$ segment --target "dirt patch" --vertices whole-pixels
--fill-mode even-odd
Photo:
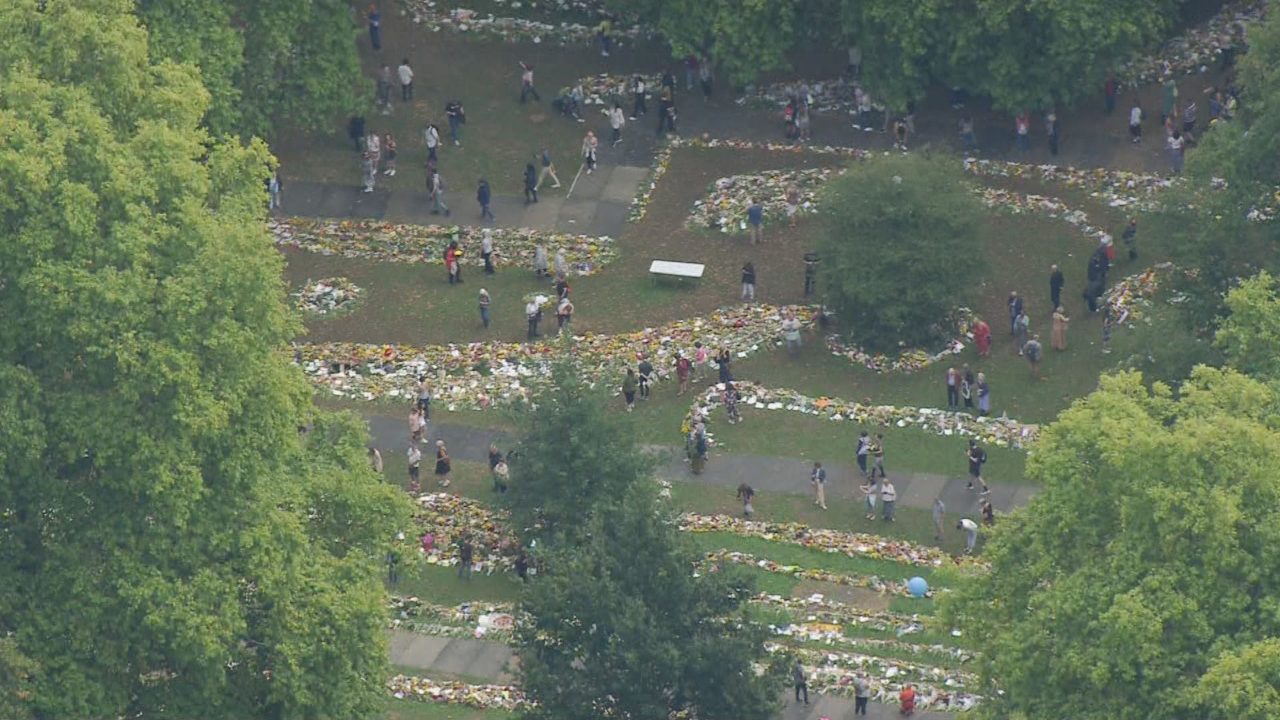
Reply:
[[[797,584],[791,593],[794,598],[806,598],[815,594],[822,594],[825,598],[870,611],[882,611],[887,610],[891,599],[889,595],[864,588],[856,587],[821,581],[806,580]]]

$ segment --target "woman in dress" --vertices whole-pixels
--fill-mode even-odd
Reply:
[[[438,478],[438,485],[443,488],[448,487],[451,483],[448,477],[451,469],[451,462],[444,440],[437,440],[436,447],[437,447],[435,473]]]
[[[986,357],[990,355],[991,337],[991,332],[990,327],[983,319],[978,319],[974,326],[973,333],[979,356]]]
[[[1069,321],[1069,318],[1065,316],[1064,310],[1062,306],[1058,306],[1055,310],[1052,317],[1052,323],[1051,343],[1055,350],[1062,351],[1066,350],[1067,346],[1066,333]]]

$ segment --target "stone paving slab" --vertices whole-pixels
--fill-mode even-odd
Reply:
[[[600,200],[628,203],[634,198],[640,185],[648,175],[649,171],[647,167],[620,165],[614,167],[610,177],[603,189],[600,196]]]
[[[392,633],[390,644],[390,658],[392,664],[420,668],[431,668],[450,643],[450,638],[431,636],[404,630],[397,630]]]
[[[487,649],[478,641],[456,638],[450,640],[448,645],[430,666],[430,670],[457,675],[467,674],[468,668],[472,666]],[[509,653],[509,649],[499,645]]]

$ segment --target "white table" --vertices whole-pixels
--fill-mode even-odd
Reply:
[[[702,278],[705,270],[705,264],[657,260],[653,260],[648,271],[655,280],[660,276],[697,279]]]

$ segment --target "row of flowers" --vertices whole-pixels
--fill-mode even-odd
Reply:
[[[321,220],[295,217],[269,221],[269,227],[277,244],[326,255],[337,255],[395,262],[444,264],[444,251],[451,242],[458,241],[461,251],[460,262],[465,265],[483,265],[480,249],[484,233],[490,233],[497,256],[503,261],[532,267],[537,248],[541,247],[549,263],[557,251],[563,251],[570,273],[588,276],[618,257],[613,238],[523,229],[485,229],[467,226],[417,225],[392,223],[376,220]]]
[[[561,45],[591,43],[597,36],[599,22],[592,25],[555,20],[553,13],[569,11],[585,12],[602,21],[608,19],[599,3],[577,2],[542,3],[550,11],[547,21],[521,17],[497,16],[464,8],[445,9],[437,6],[440,0],[406,0],[406,5],[414,23],[431,32],[446,31],[469,34],[510,42],[555,43]],[[616,41],[624,38],[632,40],[652,37],[652,30],[643,26],[611,24],[609,36]],[[521,0],[516,0],[510,4],[514,10],[521,10]]]
[[[530,380],[545,375],[547,362],[561,351],[558,342],[525,343],[490,342],[422,347],[344,343],[298,345],[294,358],[308,377],[335,395],[361,400],[413,398],[418,377],[431,377],[436,401],[449,407],[479,409],[526,399]],[[805,326],[814,322],[814,309],[808,306],[778,306],[748,304],[718,309],[709,316],[677,321],[625,334],[576,336],[573,351],[592,382],[619,383],[626,367],[634,367],[640,356],[648,357],[660,380],[672,376],[677,353],[692,358],[696,341],[713,352],[724,349],[741,359],[778,345],[782,312],[791,309]]]
[[[869,681],[870,698],[877,703],[897,704],[898,694],[906,684],[911,684],[917,692],[916,709],[948,712],[969,710],[981,702],[981,697],[965,690],[978,686],[977,678],[971,673],[832,649],[820,650],[773,643],[765,645],[770,652],[792,654],[806,667],[808,689],[817,693],[853,697],[855,678],[864,673]]]
[[[438,605],[423,601],[416,596],[392,596],[388,602],[391,616],[390,627],[431,635],[462,638],[469,637],[484,638],[501,642],[508,642],[512,639],[515,622],[512,606],[506,603],[465,603],[454,607]]]
[[[1169,75],[1201,73],[1206,72],[1211,64],[1220,59],[1224,51],[1237,49],[1245,39],[1247,24],[1264,18],[1268,0],[1248,0],[1244,2],[1228,3],[1204,25],[1189,29],[1186,33],[1167,40],[1152,54],[1138,58],[1123,66],[1117,74],[1122,83],[1132,86],[1156,82]]]
[[[290,295],[296,307],[305,314],[319,316],[333,316],[348,313],[355,309],[364,291],[346,277],[334,277],[313,281],[308,279],[299,290]]]
[[[765,558],[760,558],[750,553],[722,549],[706,553],[706,572],[714,572],[726,563],[753,567],[766,572],[785,575],[801,580],[824,582],[844,586],[865,588],[876,592],[893,594],[904,597],[912,597],[907,587],[907,580],[884,579],[876,575],[850,575],[796,565],[782,563]],[[926,594],[931,598],[935,592],[931,590]]]
[[[745,94],[736,101],[740,105],[783,108],[794,98],[808,98],[810,110],[814,112],[839,111],[856,111],[855,92],[858,84],[844,77],[832,79],[817,81],[798,80],[789,82],[769,83],[747,88]],[[884,109],[877,105],[876,110]]]
[[[1040,165],[1007,161],[966,158],[963,165],[966,171],[977,176],[1025,179],[1064,185],[1081,190],[1112,207],[1148,211],[1157,209],[1156,199],[1160,192],[1171,186],[1173,180],[1158,175],[1103,168],[1079,169],[1073,167],[1048,164]]]
[[[459,681],[434,679],[416,676],[396,675],[387,682],[387,688],[391,696],[398,699],[461,705],[484,710],[501,710],[511,712],[517,711],[528,704],[524,693],[516,686],[491,684],[483,685],[474,685]]]
[[[910,349],[904,350],[895,355],[869,352],[858,346],[848,345],[839,336],[831,335],[826,338],[827,347],[833,354],[844,358],[855,364],[877,373],[894,372],[911,373],[916,372],[954,355],[961,354],[967,343],[973,340],[972,329],[979,318],[968,308],[959,308],[952,319],[946,324],[956,326],[956,335],[940,350],[933,352],[922,349]]]
[[[583,88],[585,104],[607,105],[617,102],[622,103],[629,113],[633,107],[630,102],[634,92],[634,80],[638,75],[642,80],[646,89],[646,97],[653,100],[660,91],[661,75],[655,74],[616,75],[602,73],[581,78],[576,83]]]

